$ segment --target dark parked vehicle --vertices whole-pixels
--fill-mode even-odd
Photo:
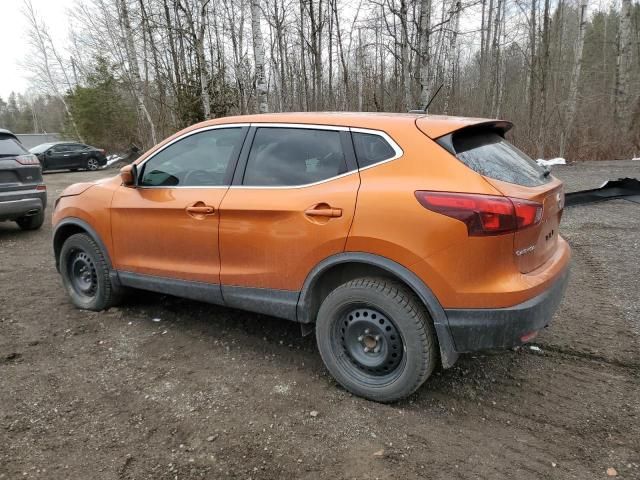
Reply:
[[[14,134],[9,131],[0,129],[0,221],[15,221],[22,230],[32,230],[40,228],[44,220],[44,212],[47,200],[46,187],[43,182],[40,163],[35,155],[29,153]]]
[[[81,143],[65,142],[57,142],[55,143],[47,143],[39,145],[30,149],[31,153],[37,156],[42,166],[43,171],[65,169],[75,170],[79,169],[96,170],[105,165],[107,161],[105,154],[105,150],[101,149]]]

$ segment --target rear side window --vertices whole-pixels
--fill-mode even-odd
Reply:
[[[470,168],[482,175],[490,178],[518,185],[530,187],[540,186],[550,181],[549,175],[545,175],[545,170],[532,159],[507,141],[497,133],[490,131],[462,131],[452,135],[451,142],[457,158]]]
[[[21,155],[27,154],[29,153],[14,137],[7,135],[0,134],[0,157],[16,156]]]
[[[394,149],[381,135],[356,132],[352,132],[352,136],[359,167],[362,168],[393,158],[396,154]]]
[[[248,159],[243,184],[250,186],[294,186],[308,184],[328,179],[346,172],[347,167],[341,144],[340,132],[329,130],[296,128],[264,127],[257,129]]]

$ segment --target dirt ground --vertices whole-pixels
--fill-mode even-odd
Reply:
[[[573,246],[572,278],[565,300],[552,325],[536,340],[539,352],[528,348],[463,356],[454,368],[435,374],[413,397],[393,405],[381,405],[352,396],[337,386],[324,369],[312,336],[301,338],[297,325],[269,317],[138,291],[123,306],[98,313],[80,311],[70,305],[52,262],[49,225],[37,232],[21,232],[11,223],[0,224],[0,478],[95,479],[305,478],[504,479],[576,478],[640,478],[640,205],[620,200],[566,210],[561,231]],[[640,161],[587,163],[555,168],[554,173],[566,181],[568,190],[599,186],[605,179],[623,176],[640,177]],[[115,173],[111,172],[50,173],[45,176],[51,202],[66,185]]]

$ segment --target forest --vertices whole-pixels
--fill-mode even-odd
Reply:
[[[423,108],[433,98],[427,113],[509,119],[515,126],[508,138],[535,158],[564,157],[570,160],[632,158],[640,155],[640,2],[619,0],[595,4],[585,0],[78,0],[69,11],[69,33],[66,42],[53,41],[47,24],[28,0],[24,0],[23,12],[29,23],[30,54],[23,64],[32,77],[30,90],[0,100],[0,125],[20,133],[60,131],[67,136],[115,150],[135,144],[145,149],[185,126],[209,118],[248,113],[292,111],[350,111],[401,112]]]

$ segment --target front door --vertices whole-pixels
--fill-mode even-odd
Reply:
[[[52,170],[66,168],[70,166],[70,154],[71,156],[70,146],[67,144],[57,144],[52,147],[47,151],[46,156],[46,164],[47,168]]]
[[[169,144],[140,165],[138,183],[136,187],[121,186],[114,196],[112,204],[112,230],[114,249],[114,265],[117,270],[166,278],[218,284],[220,266],[218,244],[219,206],[228,188],[233,168],[248,128],[240,126],[211,128],[191,133]]]
[[[307,275],[316,264],[327,257],[343,251],[354,213],[359,182],[359,176],[353,158],[351,141],[346,129],[315,128],[311,126],[257,126],[250,151],[245,153],[238,166],[239,174],[220,205],[220,223],[221,283],[223,287],[234,286],[276,290],[299,291]]]

